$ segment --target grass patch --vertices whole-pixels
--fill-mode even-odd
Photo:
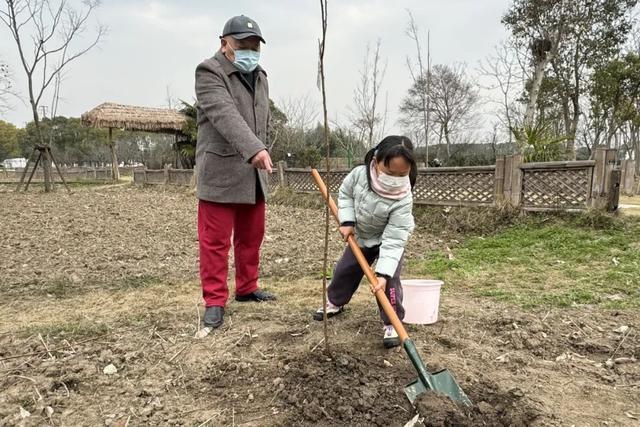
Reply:
[[[610,308],[640,308],[640,246],[637,242],[640,234],[640,220],[631,218],[619,219],[595,213],[579,215],[563,215],[554,217],[535,215],[522,220],[517,224],[489,236],[472,238],[454,251],[454,259],[450,259],[446,254],[434,253],[425,261],[409,265],[413,273],[444,280],[450,286],[467,289],[478,296],[493,298],[525,307],[534,307],[542,305],[564,307],[587,304],[595,304]]]

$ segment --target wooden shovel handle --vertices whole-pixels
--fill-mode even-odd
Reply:
[[[378,290],[375,295],[383,310],[391,322],[399,336],[402,343],[409,338],[409,337],[403,325],[389,301],[384,290]],[[370,285],[372,292],[378,282],[378,279],[364,256],[353,235],[348,236],[348,243],[352,251],[363,271]],[[338,209],[333,199],[330,195],[322,178],[316,169],[311,169],[312,176],[336,221],[340,224],[338,213]]]

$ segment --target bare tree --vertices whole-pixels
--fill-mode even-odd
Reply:
[[[424,142],[426,150],[425,160],[425,164],[428,165],[429,159],[429,141],[430,109],[431,70],[430,45],[430,33],[428,33],[427,52],[427,56],[426,65],[423,59],[422,49],[419,34],[419,30],[411,11],[407,9],[409,21],[406,31],[407,36],[415,43],[416,49],[416,56],[415,60],[416,64],[408,57],[406,58],[408,68],[413,81],[413,86],[422,89],[418,94],[422,113],[420,114],[422,129],[424,133]],[[415,141],[419,145],[419,139]],[[421,79],[426,79],[422,83]],[[414,124],[414,132],[416,129]]]
[[[323,105],[324,137],[324,142],[326,146],[326,174],[325,181],[329,183],[330,163],[330,141],[326,91],[325,68],[325,60],[326,38],[328,23],[328,7],[327,0],[320,0],[322,19],[322,38],[318,41],[319,49],[319,57],[318,78],[319,84],[322,94]],[[325,209],[325,227],[324,246],[323,269],[322,294],[325,353],[329,355],[330,351],[327,321],[327,313],[326,309],[327,299],[328,252],[329,244],[330,216],[328,198]],[[326,197],[331,197],[328,193]]]
[[[311,95],[307,93],[303,96],[290,98],[281,100],[278,103],[278,107],[286,116],[290,126],[308,131],[316,125],[319,115],[317,102],[313,99]]]
[[[279,147],[278,150],[285,154],[302,150],[305,143],[306,136],[317,124],[319,114],[317,103],[309,93],[303,96],[281,100],[277,102],[277,107],[283,114],[286,119],[286,123],[281,123],[282,125],[278,132],[277,138]]]
[[[521,64],[518,59],[518,52],[510,41],[502,41],[495,48],[494,53],[490,54],[480,63],[479,70],[480,75],[488,78],[492,82],[484,88],[486,89],[499,92],[500,96],[499,104],[501,109],[498,117],[503,128],[508,137],[509,144],[513,143],[513,131],[515,124],[515,117],[518,113],[515,109],[514,102],[521,93],[524,82]]]
[[[432,71],[430,101],[432,109],[434,123],[439,126],[447,146],[447,160],[450,156],[450,151],[453,138],[469,127],[473,118],[473,110],[479,100],[478,91],[467,77],[464,66],[460,65],[452,66],[436,65]]]
[[[381,88],[387,68],[387,63],[381,64],[380,50],[381,46],[381,40],[377,39],[375,50],[372,51],[369,43],[367,45],[362,68],[360,71],[360,81],[354,92],[353,100],[354,104],[354,108],[352,114],[352,124],[355,129],[358,129],[361,139],[366,141],[367,147],[371,148],[374,144],[374,138],[378,137],[376,130],[382,125],[384,118],[382,114],[378,111],[378,102]]]
[[[451,146],[461,135],[462,131],[468,130],[473,126],[475,108],[479,101],[478,91],[474,84],[468,79],[463,65],[448,66],[444,65],[435,65],[431,73],[430,103],[433,122],[436,127],[435,132],[445,140],[447,160],[451,157]],[[422,77],[417,81],[417,85],[412,86],[401,104],[400,111],[408,122],[412,118],[421,115],[423,111],[423,103],[421,94],[425,92],[427,77]]]
[[[347,156],[348,168],[350,169],[353,165],[355,157],[363,155],[368,148],[360,135],[360,129],[357,129],[350,125],[341,124],[337,117],[331,121],[332,136],[334,139],[345,152]]]
[[[77,48],[75,42],[89,32],[89,19],[100,3],[98,0],[84,0],[82,9],[76,9],[66,0],[5,0],[5,6],[0,12],[0,20],[8,28],[17,48],[19,60],[23,68],[28,86],[28,94],[34,122],[40,143],[40,149],[45,181],[45,191],[49,192],[52,188],[51,164],[52,160],[50,148],[46,142],[40,126],[39,108],[52,84],[59,89],[59,82],[62,74],[69,64],[84,55],[97,45],[106,33],[106,27],[98,25],[94,35],[86,45]],[[59,98],[59,92],[53,96]]]
[[[180,101],[174,96],[171,86],[167,83],[165,91],[166,89],[165,101],[168,109],[176,109],[180,105]]]

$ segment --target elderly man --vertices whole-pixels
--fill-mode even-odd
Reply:
[[[269,115],[269,100],[267,76],[264,70],[258,65],[261,43],[265,43],[258,24],[247,16],[235,16],[226,23],[221,38],[220,50],[213,57],[202,62],[196,69],[196,87],[198,122],[198,138],[196,151],[198,212],[198,230],[200,257],[200,277],[206,309],[204,317],[204,328],[210,330],[222,326],[225,306],[229,295],[227,283],[228,267],[228,254],[233,236],[236,277],[235,300],[241,302],[274,300],[275,296],[258,288],[259,254],[265,230],[265,201],[267,193],[267,174],[272,172],[272,162],[265,145]]]

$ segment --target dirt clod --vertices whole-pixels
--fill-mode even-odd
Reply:
[[[501,391],[497,385],[489,383],[482,383],[468,388],[467,392],[474,403],[472,407],[467,407],[453,401],[445,395],[430,391],[419,397],[416,403],[416,409],[423,418],[423,425],[427,427],[473,426],[479,425],[492,426],[534,425],[542,414],[525,396],[524,392],[517,387],[506,392]],[[546,422],[550,421],[547,417]]]

